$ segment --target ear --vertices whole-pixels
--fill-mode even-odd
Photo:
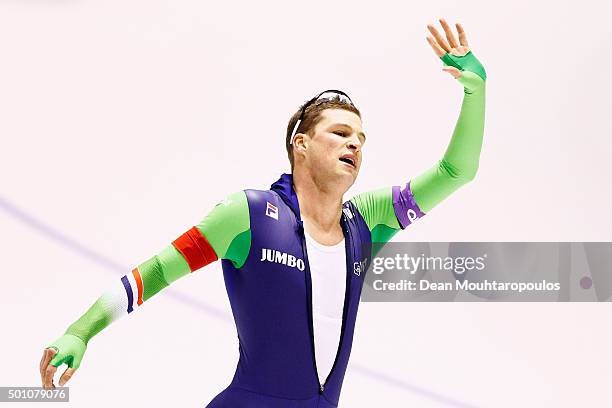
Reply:
[[[297,133],[294,138],[293,143],[294,146],[299,150],[303,150],[307,149],[308,145],[308,135],[307,135],[303,133]]]

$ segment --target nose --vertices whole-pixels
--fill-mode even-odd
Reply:
[[[348,148],[355,151],[356,152],[360,150],[362,146],[361,140],[359,138],[356,134],[352,134],[354,135],[348,140]]]

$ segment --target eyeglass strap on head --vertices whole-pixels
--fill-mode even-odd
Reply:
[[[298,128],[302,121],[307,107],[316,101],[323,95],[327,93],[335,93],[343,96],[347,98],[349,103],[354,106],[354,105],[350,97],[343,91],[330,89],[331,90],[326,90],[320,93],[316,96],[311,99],[306,103],[302,107],[299,119],[297,120],[295,125],[293,129],[289,144],[292,145]]]
[[[303,119],[298,119],[293,129],[289,144],[292,145],[296,134],[296,131],[300,124],[302,120]]]

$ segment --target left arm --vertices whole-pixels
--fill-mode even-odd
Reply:
[[[456,41],[452,32],[444,20],[440,20],[446,34],[449,44],[444,40],[433,26],[428,27],[436,39],[427,38],[436,53],[446,65],[443,69],[453,75],[464,88],[464,96],[461,111],[450,142],[442,159],[434,166],[412,180],[410,185],[413,196],[421,211],[427,212],[459,188],[474,178],[478,169],[484,131],[486,75],[484,68],[468,47],[466,36],[461,25],[457,24],[460,43]]]
[[[452,75],[464,88],[464,98],[459,117],[450,142],[442,159],[434,166],[412,180],[403,187],[399,186],[387,187],[361,194],[351,199],[364,218],[371,232],[373,242],[386,243],[394,234],[403,229],[422,216],[460,187],[473,179],[477,171],[484,132],[485,94],[486,74],[484,68],[468,48],[466,35],[461,25],[457,24],[459,35],[459,44],[444,20],[440,20],[446,34],[449,44],[444,40],[432,25],[428,27],[436,39],[428,37],[428,41],[438,56],[445,64],[444,70]]]

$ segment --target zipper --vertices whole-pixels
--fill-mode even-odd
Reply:
[[[312,303],[312,284],[310,271],[310,267],[308,259],[303,222],[302,220],[296,218],[299,228],[299,233],[303,251],[306,274],[307,298],[307,302],[309,326],[309,331],[311,342],[311,349],[316,380],[319,387],[319,394],[322,394],[324,390],[324,385],[320,383],[316,361],[313,320]]]
[[[346,279],[344,301],[343,309],[341,330],[339,342],[334,362],[330,371],[324,382],[324,385],[326,383],[333,373],[340,355],[340,351],[342,347],[343,342],[348,311],[348,306],[350,299],[351,269],[350,271],[351,262],[351,258],[355,258],[354,254],[352,251],[353,248],[352,243],[352,236],[348,224],[348,220],[343,210],[342,215],[342,219],[344,220],[343,231],[345,234]],[[352,256],[349,256],[349,251],[351,251]]]
[[[314,327],[312,307],[312,283],[310,269],[307,252],[303,222],[296,217],[299,226],[300,238],[302,243],[305,266],[307,273],[307,299],[309,316],[309,326],[312,348],[312,355],[316,378],[319,385],[319,394],[323,394],[325,389],[325,385],[333,373],[338,360],[343,341],[348,310],[351,277],[349,265],[350,261],[349,252],[352,248],[351,243],[350,229],[347,225],[348,221],[343,211],[340,219],[345,221],[342,227],[345,239],[346,263],[346,280],[341,329],[340,337],[334,362],[330,371],[323,384],[320,383],[316,361],[314,334]]]

